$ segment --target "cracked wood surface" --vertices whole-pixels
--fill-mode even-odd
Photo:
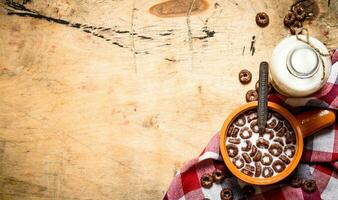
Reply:
[[[293,1],[269,0],[225,1],[171,0],[161,5],[165,1],[123,0],[73,0],[22,0],[12,1],[0,0],[0,199],[160,199],[170,183],[174,173],[188,160],[198,155],[214,133],[218,131],[230,111],[245,102],[245,92],[253,87],[258,77],[258,64],[264,60],[269,61],[272,49],[280,39],[288,35],[282,24],[282,19]],[[319,4],[320,14],[314,21],[304,23],[311,34],[326,43],[329,48],[338,47],[338,1],[333,1],[327,8],[327,1],[321,0]],[[254,21],[255,14],[260,11],[266,11],[270,17],[270,25],[263,29],[257,27]],[[240,85],[237,74],[244,67],[253,72],[253,81],[247,86]],[[253,57],[249,51],[252,35],[256,35],[255,50]],[[150,14],[149,9],[154,7],[165,16]]]

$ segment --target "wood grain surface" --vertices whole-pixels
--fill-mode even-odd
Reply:
[[[272,49],[288,32],[281,21],[294,1],[288,0],[216,0],[212,1],[190,0],[149,1],[139,0],[0,0],[0,199],[36,200],[45,199],[77,199],[81,200],[98,199],[161,199],[176,171],[188,160],[198,155],[211,137],[218,131],[229,112],[244,102],[246,91],[253,88],[258,76],[258,64],[264,60],[269,61]],[[304,24],[310,31],[311,35],[323,41],[330,48],[338,47],[338,1],[332,1],[329,8],[326,0],[318,1],[319,13],[315,19]],[[254,20],[258,11],[268,12],[271,24],[265,28],[258,28]],[[247,87],[238,82],[238,72],[245,68],[253,72],[253,80]],[[254,34],[256,38],[254,55],[249,51],[251,39]]]

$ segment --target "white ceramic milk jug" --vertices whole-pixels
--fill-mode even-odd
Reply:
[[[277,91],[285,96],[294,97],[305,97],[319,90],[325,83],[329,77],[331,66],[331,62],[328,51],[324,44],[315,38],[303,35],[296,36],[292,36],[285,38],[273,49],[270,71],[272,80],[272,84]]]

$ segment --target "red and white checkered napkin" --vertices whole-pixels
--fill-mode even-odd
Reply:
[[[248,197],[250,199],[260,199],[258,200],[270,199],[279,200],[286,199],[290,200],[295,199],[322,199],[329,200],[338,199],[338,122],[337,119],[335,125],[321,131],[311,137],[305,139],[305,145],[302,160],[296,170],[297,177],[315,179],[318,190],[310,194],[305,192],[300,188],[293,188],[282,182],[267,186],[255,186],[256,192],[254,196]],[[219,145],[220,135],[217,133],[198,157],[186,163],[174,178],[169,188],[164,197],[164,200],[201,200],[205,198],[212,200],[216,200],[220,199],[220,192],[224,187],[231,188],[234,194],[234,199],[241,199],[246,197],[242,189],[246,184],[232,175],[227,169],[222,159]],[[277,94],[269,96],[269,100],[276,102],[285,106],[312,106],[330,108],[338,111],[338,64],[333,66],[328,82],[322,89],[311,97],[299,99],[287,98]],[[228,176],[222,184],[214,184],[209,190],[200,186],[200,178],[203,174],[207,173],[211,174],[216,168],[225,171]],[[334,64],[338,59],[338,49],[331,58]]]

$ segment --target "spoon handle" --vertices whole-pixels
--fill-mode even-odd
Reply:
[[[267,101],[268,84],[269,66],[267,62],[264,61],[260,63],[259,74],[259,85],[258,102],[258,106],[257,110],[258,116],[258,123],[259,133],[263,134],[264,132],[267,120],[267,114],[268,110],[267,105],[268,99]]]

